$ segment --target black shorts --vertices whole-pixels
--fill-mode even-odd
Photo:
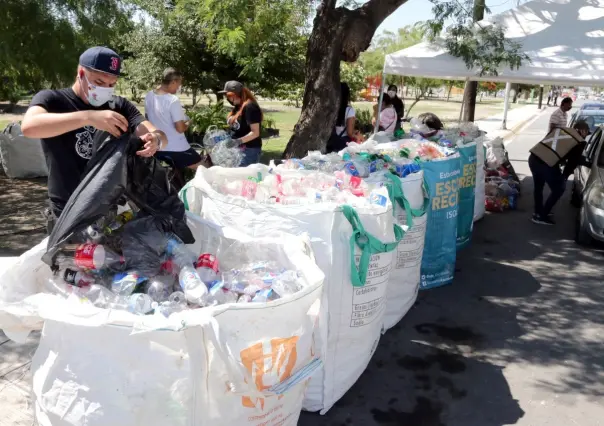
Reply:
[[[179,169],[184,169],[190,166],[201,162],[202,159],[199,153],[192,148],[191,148],[186,151],[179,152],[167,151],[158,151],[155,155],[156,158],[160,160],[169,163],[173,167]]]

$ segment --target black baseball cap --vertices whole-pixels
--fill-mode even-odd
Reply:
[[[120,72],[122,60],[120,56],[114,51],[106,47],[97,46],[88,49],[79,57],[79,64],[84,67],[97,71],[118,76],[120,75]]]
[[[224,85],[224,90],[217,92],[219,94],[224,94],[230,92],[234,93],[240,96],[242,92],[244,87],[243,84],[237,81],[229,81]]]

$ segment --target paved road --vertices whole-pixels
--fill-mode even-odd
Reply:
[[[303,426],[336,425],[437,426],[495,426],[510,425],[533,426],[604,426],[604,281],[602,273],[603,255],[598,249],[579,248],[573,241],[574,210],[568,204],[568,194],[554,210],[558,224],[554,227],[542,227],[529,222],[532,209],[532,181],[527,165],[528,149],[544,136],[552,107],[520,133],[508,146],[511,158],[522,179],[523,194],[517,211],[487,216],[476,226],[472,245],[459,255],[456,279],[452,286],[422,292],[417,303],[410,313],[395,329],[384,336],[370,366],[357,383],[326,416],[305,412],[299,424]]]

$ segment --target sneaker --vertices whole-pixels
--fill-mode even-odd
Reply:
[[[549,213],[547,216],[547,218],[550,218],[548,219],[554,220],[554,215],[553,213]],[[532,217],[534,218],[538,218],[540,216],[536,213],[533,213]]]
[[[544,218],[535,214],[532,218],[532,222],[536,224],[552,226],[553,225],[555,225],[555,223],[549,216]]]

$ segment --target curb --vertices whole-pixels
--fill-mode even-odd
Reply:
[[[510,139],[517,136],[517,132],[526,125],[539,117],[548,110],[547,108],[543,108],[538,111],[533,115],[517,124],[510,129],[508,129],[509,133],[502,138],[505,143]]]

